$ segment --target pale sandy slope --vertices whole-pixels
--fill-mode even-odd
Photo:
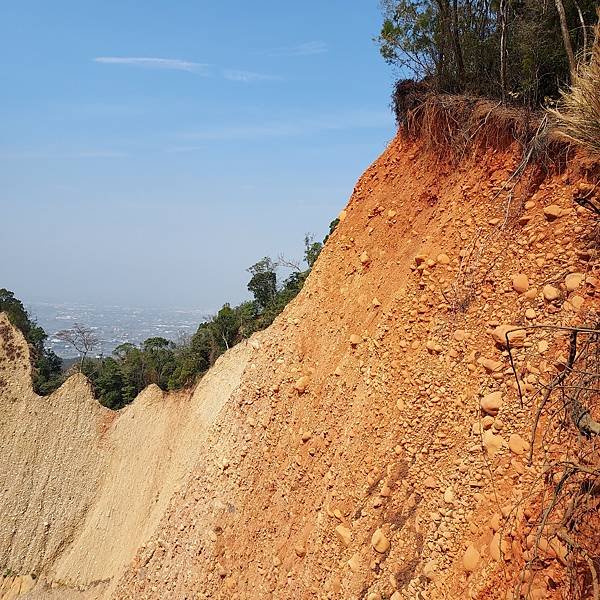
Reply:
[[[137,550],[154,531],[169,502],[195,465],[206,431],[239,382],[256,342],[240,344],[223,356],[192,392],[165,394],[156,386],[149,387],[128,407],[117,413],[104,409],[95,400],[85,378],[75,375],[50,397],[40,398],[31,389],[27,348],[21,335],[9,326],[4,316],[0,314],[0,570],[0,599],[9,600],[29,587],[29,574],[37,576],[35,590],[21,597],[100,597],[108,593]]]

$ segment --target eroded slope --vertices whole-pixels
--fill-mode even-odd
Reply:
[[[507,597],[528,551],[520,533],[527,525],[523,510],[505,527],[516,503],[525,498],[539,472],[526,466],[525,454],[534,406],[534,383],[555,374],[555,361],[565,342],[541,330],[528,336],[525,345],[515,351],[522,377],[530,384],[522,407],[517,400],[508,357],[490,333],[498,324],[570,324],[594,321],[598,309],[591,213],[572,203],[580,184],[597,176],[597,167],[575,157],[567,168],[546,172],[532,165],[512,188],[512,176],[521,158],[516,148],[480,149],[457,164],[428,153],[421,144],[398,137],[360,180],[338,226],[325,247],[302,293],[273,325],[252,370],[245,371],[242,384],[219,417],[197,471],[166,514],[155,537],[141,551],[115,593],[114,598],[343,599]],[[558,597],[566,584],[557,551],[547,555],[528,592],[540,597]],[[481,411],[481,399],[494,391],[497,406]],[[576,285],[566,284],[567,275],[578,273]],[[515,284],[515,275],[526,275],[526,285]]]

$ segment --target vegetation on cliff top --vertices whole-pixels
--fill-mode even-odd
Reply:
[[[384,20],[378,40],[381,54],[387,62],[400,68],[405,77],[407,72],[420,81],[425,80],[432,91],[440,93],[465,94],[499,99],[505,102],[514,102],[531,107],[543,105],[558,98],[560,89],[567,85],[576,70],[577,57],[586,57],[593,44],[598,2],[592,0],[381,0]]]

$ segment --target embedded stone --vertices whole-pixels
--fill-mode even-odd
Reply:
[[[357,573],[360,569],[360,555],[356,552],[347,562],[347,563],[349,567],[352,572]]]
[[[509,438],[509,449],[515,454],[519,455],[523,455],[529,447],[529,445],[520,435],[516,434],[511,434]]]
[[[480,358],[478,361],[479,364],[484,367],[485,370],[491,373],[500,372],[503,367],[503,363],[495,360],[484,358]]]
[[[474,545],[470,544],[466,550],[463,556],[463,567],[467,572],[471,572],[475,571],[480,559],[480,554]]]
[[[485,448],[488,454],[488,456],[492,457],[500,451],[504,445],[504,439],[500,436],[495,434],[490,430],[486,430],[482,435],[482,441]]]
[[[349,339],[352,346],[356,346],[361,343],[362,339],[359,335],[353,334],[352,334]]]
[[[574,296],[570,298],[570,302],[572,306],[573,306],[575,310],[580,310],[582,307],[584,303],[584,298],[580,296],[576,295],[574,295]]]
[[[310,382],[309,377],[307,376],[302,376],[296,382],[295,381],[294,388],[298,393],[303,394],[306,390],[307,389]]]

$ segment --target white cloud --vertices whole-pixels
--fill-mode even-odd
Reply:
[[[176,59],[171,59],[155,57],[120,57],[109,56],[105,57],[99,57],[93,58],[94,62],[105,64],[112,64],[132,66],[154,69],[176,70],[199,73],[199,74],[208,75],[208,65],[206,64]]]
[[[328,47],[326,43],[321,41],[310,41],[293,46],[283,47],[270,50],[267,54],[271,56],[286,56],[295,57],[316,55],[325,53],[328,51]]]
[[[241,70],[225,69],[223,72],[223,77],[231,81],[247,83],[252,83],[266,81],[280,81],[281,77],[254,72]]]

